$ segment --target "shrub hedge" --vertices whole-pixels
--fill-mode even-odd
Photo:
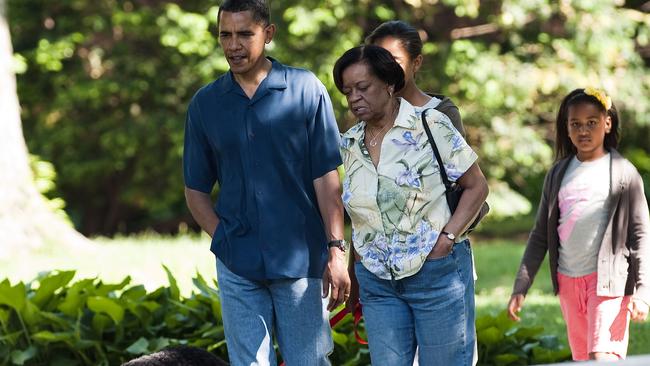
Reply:
[[[219,301],[219,291],[216,283],[210,285],[198,273],[193,280],[195,289],[189,297],[183,297],[171,272],[165,267],[170,284],[148,292],[143,285],[130,285],[130,276],[117,284],[107,284],[96,278],[84,279],[73,282],[75,271],[55,271],[43,273],[30,283],[18,283],[13,285],[6,279],[0,283],[0,365],[118,365],[137,356],[157,351],[169,345],[185,344],[204,348],[227,360],[227,353]],[[511,322],[503,313],[497,316],[482,316],[477,319],[480,365],[523,365],[538,362],[549,362],[567,359],[569,354],[553,336],[541,336],[542,328],[522,328]],[[370,363],[367,348],[358,344],[355,340],[351,318],[347,316],[333,331],[335,349],[331,359],[333,365],[366,365]]]

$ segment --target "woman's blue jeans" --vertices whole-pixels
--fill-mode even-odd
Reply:
[[[400,280],[394,281],[380,279],[370,272],[358,261],[355,265],[355,270],[360,289],[360,293],[372,365],[388,366],[412,366],[417,346],[418,352],[419,364],[423,366],[471,366],[474,351],[475,333],[474,286],[471,249],[469,240],[454,245],[451,253],[445,257],[427,260],[417,274]]]

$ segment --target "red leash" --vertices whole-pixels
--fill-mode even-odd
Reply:
[[[353,314],[354,322],[353,321],[354,327],[354,331],[356,340],[360,344],[367,345],[368,343],[359,335],[358,330],[358,325],[362,318],[362,308],[361,303],[357,303]],[[345,307],[330,319],[330,323],[331,329],[342,320],[350,311]]]
[[[362,318],[362,308],[361,303],[357,303],[353,315],[353,324],[355,336],[356,339],[359,344],[366,345],[369,343],[361,337],[358,332],[358,325]],[[345,307],[333,316],[330,320],[330,327],[332,328],[340,322],[350,311]],[[285,366],[285,362],[281,362],[280,366]]]

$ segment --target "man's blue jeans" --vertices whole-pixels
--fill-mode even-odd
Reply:
[[[429,366],[455,366],[472,365],[475,338],[474,289],[471,249],[468,240],[454,245],[452,252],[447,256],[426,261],[418,273],[410,277],[395,281],[380,279],[370,272],[358,261],[355,265],[355,270],[360,289],[360,294],[368,339],[372,365],[401,366],[412,366],[417,346],[418,352],[419,364]]]
[[[283,358],[287,366],[330,365],[328,358],[333,349],[327,304],[322,298],[322,280],[314,278],[285,279],[262,281],[253,281],[234,274],[217,258],[217,273],[224,327],[230,362],[231,366],[272,365],[277,364],[273,343],[273,336],[275,335]]]

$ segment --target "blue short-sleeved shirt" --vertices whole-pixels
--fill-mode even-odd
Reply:
[[[232,272],[251,279],[322,277],[327,258],[327,240],[312,181],[335,169],[341,164],[339,149],[339,134],[329,97],[323,84],[309,71],[285,66],[272,59],[272,69],[259,86],[253,97],[249,99],[229,72],[199,90],[189,105],[185,127],[184,162],[185,187],[209,194],[216,182],[220,189],[215,211],[220,220],[211,242],[211,250]]]

